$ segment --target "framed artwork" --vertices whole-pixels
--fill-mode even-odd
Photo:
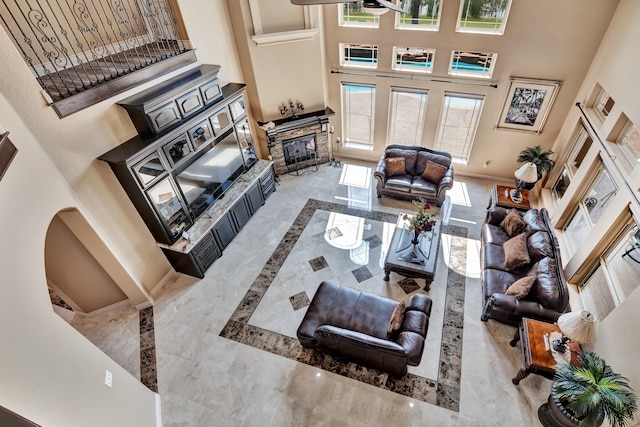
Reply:
[[[17,152],[17,149],[9,139],[8,136],[9,132],[5,132],[4,134],[0,134],[0,180],[3,176]]]
[[[560,86],[562,82],[558,81],[539,80],[522,78],[511,78],[507,94],[497,126],[498,129],[508,129],[536,133],[541,133]]]

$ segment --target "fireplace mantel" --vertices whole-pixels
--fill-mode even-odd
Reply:
[[[330,117],[336,113],[331,108],[327,107],[326,109],[285,118],[274,120],[270,122],[258,122],[258,125],[262,128],[269,123],[273,123],[275,125],[265,131],[267,136],[269,148],[271,148],[276,141],[276,137],[279,133],[316,124],[320,124],[320,125],[328,123]]]

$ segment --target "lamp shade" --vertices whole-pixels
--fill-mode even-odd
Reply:
[[[527,162],[522,166],[515,171],[515,177],[524,183],[535,183],[538,179],[538,175],[537,166],[531,162]]]
[[[558,326],[564,335],[573,341],[585,344],[593,344],[597,339],[597,327],[596,318],[593,314],[586,310],[582,310],[563,314],[559,317],[557,322]]]

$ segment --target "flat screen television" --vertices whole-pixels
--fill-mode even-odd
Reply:
[[[198,217],[218,199],[222,197],[226,190],[246,171],[241,150],[232,128],[228,133],[221,138],[213,142],[210,148],[203,148],[202,154],[174,176],[176,180],[194,219]]]

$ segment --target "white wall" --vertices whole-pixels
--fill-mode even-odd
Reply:
[[[0,297],[2,304],[0,311],[0,368],[0,405],[5,407],[43,426],[156,426],[156,394],[149,390],[77,332],[54,312],[48,295],[44,266],[44,245],[46,233],[51,220],[60,209],[81,205],[65,180],[3,94],[0,94],[0,127],[11,131],[10,138],[19,151],[0,183],[0,270],[2,274]],[[113,373],[113,388],[109,389],[104,384],[105,368]]]

